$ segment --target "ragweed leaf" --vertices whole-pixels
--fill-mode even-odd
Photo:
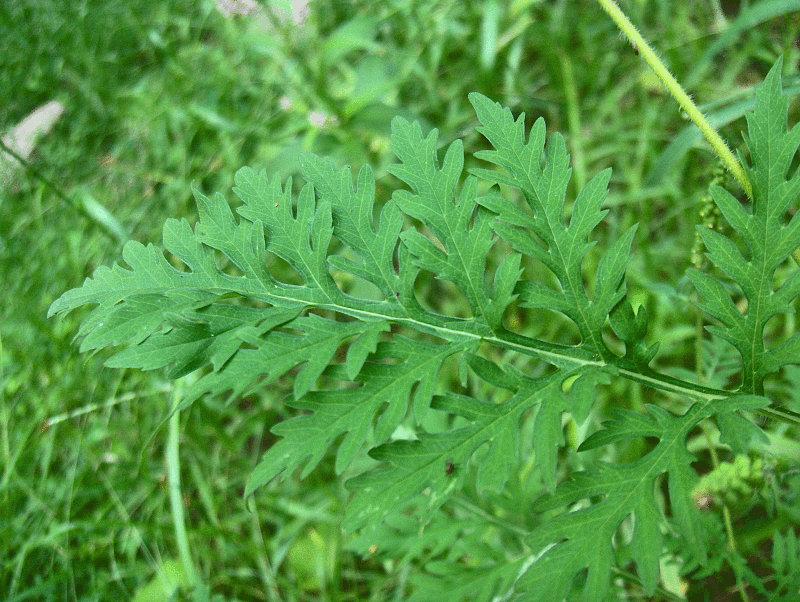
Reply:
[[[675,416],[655,406],[647,406],[649,416],[626,411],[616,411],[616,419],[604,424],[605,428],[589,438],[580,449],[588,449],[625,438],[654,437],[659,441],[652,450],[640,459],[628,464],[595,463],[587,471],[576,473],[553,494],[542,497],[534,506],[539,511],[566,508],[593,498],[600,498],[586,507],[558,515],[533,530],[527,540],[532,550],[544,552],[517,583],[519,591],[525,592],[523,599],[530,602],[562,599],[569,590],[577,572],[588,570],[582,599],[590,602],[603,600],[608,586],[608,577],[614,554],[612,542],[617,529],[627,517],[633,517],[634,527],[631,547],[645,591],[652,595],[658,582],[658,564],[662,551],[661,525],[665,518],[658,506],[654,494],[656,478],[666,473],[672,514],[687,545],[697,558],[705,558],[708,550],[708,536],[691,501],[690,491],[698,478],[690,464],[696,459],[686,450],[686,436],[700,421],[718,413],[752,408],[768,403],[764,398],[741,396],[707,403],[696,402],[683,416]]]
[[[364,383],[362,387],[309,393],[303,399],[288,402],[293,408],[314,412],[292,418],[275,426],[272,431],[283,438],[269,450],[250,476],[246,490],[246,496],[284,471],[291,471],[304,463],[303,476],[311,472],[337,437],[347,434],[337,449],[336,471],[341,473],[370,434],[377,445],[386,442],[406,414],[412,387],[417,385],[413,398],[415,407],[422,408],[428,405],[436,385],[436,377],[443,361],[449,356],[465,349],[470,345],[431,345],[400,338],[394,343],[383,343],[371,362],[365,366],[357,378]],[[378,363],[389,358],[405,358],[402,364]],[[375,416],[380,408],[384,408],[376,425]]]
[[[749,134],[745,137],[750,153],[750,165],[746,170],[753,186],[753,206],[746,208],[728,192],[718,187],[712,189],[713,199],[726,219],[742,239],[747,252],[743,253],[734,242],[720,233],[698,225],[699,231],[708,250],[707,255],[729,278],[747,302],[745,310],[738,308],[730,291],[720,280],[704,272],[689,270],[689,276],[703,299],[703,309],[719,323],[706,328],[734,345],[741,355],[743,367],[741,392],[763,394],[765,377],[785,365],[800,363],[800,335],[796,333],[779,345],[768,347],[764,340],[765,325],[776,314],[793,311],[792,304],[800,292],[800,271],[795,267],[783,283],[776,286],[775,279],[776,270],[800,245],[800,217],[797,212],[787,218],[787,213],[800,194],[800,170],[789,171],[800,141],[800,123],[787,132],[788,102],[782,91],[780,74],[782,63],[779,59],[756,94],[756,110],[747,116]]]
[[[496,293],[501,303],[492,300],[492,293],[485,285],[486,257],[493,243],[489,215],[476,204],[476,178],[467,178],[456,203],[456,186],[463,169],[463,149],[460,140],[453,143],[447,151],[441,169],[437,167],[436,144],[436,129],[423,139],[419,124],[412,124],[397,118],[392,123],[394,150],[401,162],[390,167],[390,172],[408,184],[414,192],[397,191],[393,198],[403,212],[423,222],[443,246],[441,250],[432,240],[416,230],[407,230],[400,236],[414,257],[415,265],[457,285],[466,296],[477,324],[488,328],[492,332],[499,332],[502,328],[503,310],[513,298],[503,287],[519,279],[520,271],[514,269],[514,258],[503,264],[496,275]]]
[[[510,475],[510,469],[518,460],[518,433],[521,414],[538,406],[535,449],[548,487],[552,489],[555,484],[556,457],[561,430],[561,413],[571,409],[572,402],[562,391],[563,382],[583,370],[570,371],[561,371],[541,379],[531,379],[513,371],[506,372],[503,387],[515,393],[509,400],[500,404],[492,404],[469,397],[452,394],[434,397],[432,408],[463,417],[470,422],[470,426],[437,434],[419,433],[417,439],[396,441],[371,450],[370,455],[377,460],[387,463],[385,467],[348,481],[348,487],[357,493],[348,508],[345,528],[355,529],[368,524],[398,506],[423,489],[427,489],[428,511],[438,508],[461,479],[445,471],[442,458],[464,468],[479,447],[488,446],[478,470],[476,486],[481,491],[489,489],[500,491]],[[473,368],[482,364],[472,360]]]
[[[540,260],[558,279],[561,290],[555,290],[539,282],[521,282],[516,289],[525,306],[557,310],[569,317],[581,332],[583,347],[606,360],[614,357],[603,342],[600,332],[610,312],[625,295],[623,279],[636,226],[629,229],[601,258],[595,278],[594,296],[590,300],[583,284],[582,262],[594,243],[587,238],[608,211],[599,209],[605,199],[610,170],[602,171],[582,189],[575,201],[569,223],[564,222],[564,204],[571,171],[563,137],[556,133],[545,143],[545,123],[540,117],[531,130],[528,143],[524,142],[524,114],[514,120],[510,111],[474,92],[469,97],[483,125],[477,129],[486,136],[496,150],[479,151],[476,156],[506,169],[512,177],[508,178],[487,170],[472,170],[475,174],[520,189],[533,214],[522,211],[508,199],[493,195],[480,199],[483,205],[499,216],[493,227],[515,250]]]
[[[778,64],[758,93],[756,114],[749,118],[754,204],[749,211],[724,190],[714,189],[714,200],[743,241],[744,249],[717,232],[702,231],[711,260],[733,281],[728,284],[695,270],[690,275],[716,325],[709,328],[734,345],[743,358],[742,394],[708,388],[651,369],[658,345],[647,344],[648,314],[627,299],[625,277],[635,226],[607,246],[592,274],[584,260],[594,244],[593,233],[608,211],[603,209],[610,172],[601,172],[580,190],[567,219],[566,196],[571,173],[564,140],[538,120],[526,135],[524,120],[477,93],[470,96],[491,149],[476,154],[505,171],[475,169],[464,179],[462,143],[457,140],[440,154],[436,129],[423,136],[420,126],[398,118],[392,122],[392,143],[399,162],[389,170],[407,186],[376,206],[374,174],[364,166],[353,183],[350,171],[307,153],[300,157],[306,184],[295,198],[292,185],[245,167],[237,172],[235,192],[243,202],[235,214],[219,193],[209,198],[195,190],[200,219],[193,229],[186,220],[168,220],[163,228],[164,250],[130,241],[122,251],[126,266],[101,267],[80,286],[52,303],[50,315],[93,305],[80,330],[83,351],[118,346],[108,366],[168,370],[171,377],[197,372],[178,409],[205,395],[234,397],[263,388],[291,373],[294,388],[284,404],[293,415],[271,428],[280,439],[266,452],[247,482],[246,494],[297,471],[304,477],[329,453],[335,454],[335,472],[342,473],[366,452],[378,465],[346,481],[353,495],[345,515],[344,528],[359,530],[360,548],[372,549],[368,535],[423,531],[433,514],[469,483],[479,495],[501,497],[520,482],[520,423],[534,425],[525,449],[533,452],[532,489],[546,492],[514,531],[516,552],[482,555],[488,531],[503,522],[487,519],[484,531],[469,532],[446,565],[430,562],[431,573],[450,583],[453,601],[471,595],[528,601],[563,599],[585,573],[583,600],[603,600],[618,547],[627,544],[647,594],[656,588],[664,522],[680,534],[689,556],[702,563],[709,547],[708,535],[690,496],[697,479],[686,444],[688,433],[703,420],[716,416],[723,442],[742,454],[762,432],[735,411],[761,407],[764,377],[798,358],[800,334],[770,348],[763,342],[766,322],[780,312],[790,311],[800,289],[797,269],[776,286],[775,271],[800,244],[800,220],[791,205],[800,193],[799,173],[787,176],[800,140],[800,126],[786,133],[786,103],[781,94]],[[651,404],[645,414],[621,409],[579,448],[580,452],[636,437],[656,441],[650,450],[628,464],[591,462],[563,483],[565,413],[580,424],[593,414],[597,388],[619,377],[690,400],[689,409],[679,417]],[[582,338],[576,346],[534,338],[506,327],[505,314],[516,300],[519,306],[559,311],[575,323]],[[462,319],[438,313],[438,299],[418,299],[420,274],[450,282],[466,301]],[[505,362],[508,351],[546,362],[535,378]],[[461,391],[446,391],[440,373],[458,355]],[[415,546],[432,546],[431,554],[445,553],[442,542],[423,532],[415,543],[403,538],[404,555]],[[670,512],[664,513],[653,491],[659,478],[666,478]],[[519,189],[527,207],[516,206],[491,184]],[[607,323],[626,347],[619,357],[605,343]],[[633,522],[630,543],[621,542],[617,531],[626,520]],[[536,261],[553,275],[539,280]],[[430,591],[433,581],[421,578],[422,592]],[[730,293],[738,287],[748,308]],[[441,529],[451,542],[458,530]]]

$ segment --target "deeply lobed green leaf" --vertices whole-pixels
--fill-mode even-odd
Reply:
[[[481,567],[482,586],[464,589],[465,571],[433,567],[443,580],[459,580],[453,592],[485,591],[526,600],[560,599],[568,594],[577,575],[585,571],[584,600],[601,600],[607,588],[616,534],[623,521],[634,520],[630,547],[646,593],[656,588],[664,519],[672,520],[693,556],[703,562],[709,543],[689,496],[696,478],[686,446],[687,434],[703,420],[717,415],[722,440],[741,453],[761,431],[733,412],[761,407],[764,376],[797,359],[798,335],[769,350],[763,344],[764,325],[771,317],[790,308],[800,285],[796,272],[775,289],[774,271],[800,244],[800,218],[785,218],[800,189],[800,175],[786,176],[800,139],[800,127],[786,133],[786,104],[781,95],[777,65],[759,92],[757,111],[749,120],[755,204],[749,213],[726,191],[715,189],[714,200],[745,243],[746,254],[720,233],[702,231],[711,259],[738,285],[749,305],[741,312],[723,283],[699,271],[690,273],[710,315],[721,323],[710,328],[738,348],[745,366],[742,395],[713,390],[658,373],[649,367],[658,345],[646,345],[647,313],[630,305],[624,278],[636,227],[631,228],[601,254],[595,273],[586,275],[585,257],[594,244],[591,235],[608,211],[603,208],[610,172],[599,173],[578,194],[565,220],[566,195],[571,172],[563,138],[556,133],[546,140],[544,121],[538,120],[526,137],[523,119],[477,93],[469,96],[492,148],[476,155],[505,171],[475,169],[464,179],[462,142],[451,143],[440,164],[436,129],[424,136],[420,126],[398,118],[392,122],[393,147],[400,162],[389,170],[407,185],[376,210],[374,177],[369,167],[361,168],[354,187],[350,171],[307,153],[300,160],[306,183],[295,200],[291,185],[245,167],[237,173],[235,193],[243,202],[236,217],[221,194],[209,198],[195,190],[200,217],[193,230],[186,220],[168,220],[163,229],[166,255],[154,247],[129,242],[122,255],[129,267],[100,268],[80,287],[55,300],[49,314],[95,305],[81,327],[82,350],[123,346],[107,363],[110,367],[169,368],[174,378],[199,370],[180,407],[186,407],[202,395],[239,395],[268,385],[293,370],[293,396],[285,402],[298,413],[271,428],[281,439],[267,451],[247,482],[246,494],[297,469],[305,477],[335,445],[337,474],[365,450],[379,466],[347,481],[353,493],[344,527],[377,533],[382,519],[398,525],[408,509],[425,518],[464,486],[468,465],[481,453],[474,481],[478,492],[502,492],[519,460],[519,428],[523,415],[534,419],[533,450],[544,496],[533,509],[554,515],[524,536],[526,549],[504,565]],[[681,417],[649,405],[647,415],[623,411],[583,443],[581,450],[647,436],[658,441],[644,456],[625,466],[597,462],[558,486],[558,461],[564,412],[583,423],[590,412],[599,386],[620,375],[652,387],[688,396],[692,403]],[[503,319],[510,304],[518,299],[522,307],[558,310],[576,324],[582,340],[573,346],[537,339],[509,329]],[[452,318],[428,309],[417,299],[416,284],[421,271],[452,283],[468,302],[470,318]],[[479,382],[504,393],[488,401],[471,389],[459,394],[437,390],[443,363],[456,354]],[[483,344],[515,351],[550,363],[545,375],[535,379],[481,353]],[[528,207],[518,207],[492,187],[481,197],[478,179],[520,190]],[[429,410],[456,418],[458,427],[425,430],[421,425]],[[522,278],[522,256],[533,258],[556,279]],[[667,478],[671,516],[665,516],[654,495],[655,482],[664,474]],[[621,358],[604,343],[606,320],[627,348]],[[498,238],[511,247],[487,279],[489,260]],[[277,256],[302,283],[287,283],[271,265]],[[366,281],[378,293],[367,299],[342,282]]]
[[[734,345],[741,355],[743,367],[741,390],[750,393],[763,394],[765,377],[787,364],[800,362],[800,336],[796,333],[779,345],[768,348],[764,340],[766,323],[775,315],[791,311],[791,305],[800,293],[800,271],[794,269],[786,280],[776,287],[775,272],[800,245],[800,218],[796,212],[787,218],[787,213],[800,195],[800,171],[788,174],[800,142],[800,123],[787,132],[788,101],[782,92],[780,72],[783,62],[779,60],[756,92],[756,110],[747,116],[749,135],[745,136],[750,153],[750,165],[745,167],[753,187],[753,200],[749,211],[732,195],[719,187],[712,189],[713,199],[728,222],[741,237],[747,253],[742,253],[733,241],[722,234],[703,227],[697,226],[708,250],[707,256],[730,278],[747,302],[746,308],[740,309],[724,283],[709,274],[695,270],[689,271],[689,276],[704,300],[703,308],[720,324],[709,326],[708,330]]]

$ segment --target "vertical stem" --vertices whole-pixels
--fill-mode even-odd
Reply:
[[[9,416],[9,412],[6,406],[4,375],[2,361],[2,353],[3,349],[2,340],[2,336],[0,336],[0,414],[0,449],[2,450],[3,466],[4,466],[2,478],[0,484],[4,492],[3,499],[8,500],[8,490],[6,486],[12,470],[11,463],[10,445],[8,432]]]
[[[587,180],[583,149],[581,143],[581,124],[578,98],[571,60],[565,55],[560,55],[560,59],[565,88],[567,105],[567,115],[570,133],[570,145],[572,150],[576,189],[579,193],[583,188]]]
[[[186,529],[181,490],[179,445],[180,431],[180,411],[175,411],[169,419],[168,428],[168,436],[166,450],[166,459],[169,488],[169,496],[173,525],[182,565],[190,587],[195,587],[197,583],[196,573],[191,554]],[[182,378],[181,380],[176,381],[172,397],[173,407],[177,406],[185,389],[185,384]]]
[[[702,365],[702,334],[703,330],[702,323],[702,315],[698,307],[696,313],[696,373],[698,377],[698,382],[702,383],[706,380]],[[730,551],[736,552],[737,546],[729,507],[723,498],[722,502],[723,518],[728,543],[728,547]],[[720,464],[719,458],[707,425],[704,420],[701,426],[708,448],[714,470],[718,469]],[[741,579],[737,575],[737,585],[744,602],[749,602],[746,591]]]
[[[742,166],[722,139],[702,114],[697,106],[686,93],[635,27],[613,0],[598,0],[599,4],[615,22],[622,32],[638,49],[640,55],[652,69],[681,107],[698,127],[727,167],[735,177],[751,200],[753,196],[752,186]]]

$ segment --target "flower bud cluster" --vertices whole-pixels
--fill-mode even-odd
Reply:
[[[763,460],[759,458],[751,458],[746,455],[737,455],[733,462],[724,462],[711,472],[702,477],[694,489],[692,495],[697,509],[707,509],[714,506],[726,505],[730,507],[736,507],[745,504],[751,500],[755,494],[761,493],[765,484],[765,469]]]

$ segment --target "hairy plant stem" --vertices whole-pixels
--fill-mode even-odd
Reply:
[[[597,0],[601,6],[635,47],[641,56],[690,118],[698,127],[727,167],[743,188],[749,199],[753,198],[752,186],[742,166],[724,141],[703,115],[696,105],[677,81],[624,13],[613,0]]]

